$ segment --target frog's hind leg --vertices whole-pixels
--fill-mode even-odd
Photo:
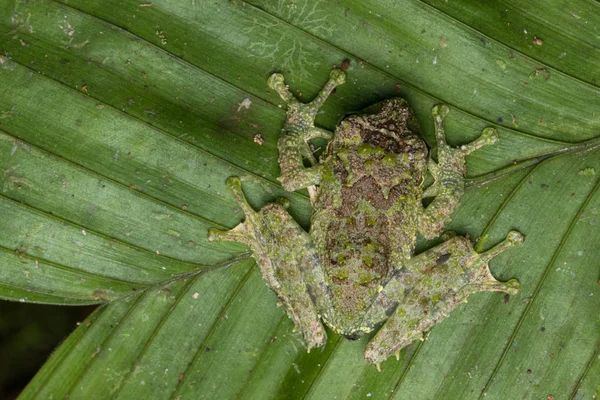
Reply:
[[[301,333],[309,349],[322,346],[326,341],[326,334],[316,307],[327,300],[321,292],[326,289],[323,282],[324,278],[311,244],[309,235],[291,218],[285,209],[289,203],[282,200],[267,205],[256,213],[245,199],[239,178],[230,176],[226,185],[245,214],[245,221],[228,231],[213,229],[209,231],[209,241],[237,241],[249,246],[265,280],[270,288],[275,291],[280,302]]]
[[[422,338],[423,333],[445,317],[471,294],[480,291],[496,291],[516,294],[520,288],[517,279],[512,279],[507,282],[499,282],[490,273],[488,263],[490,259],[509,248],[521,243],[525,239],[519,232],[510,232],[505,240],[487,252],[481,253],[475,252],[469,240],[461,236],[457,236],[411,259],[405,268],[401,268],[382,290],[376,302],[388,308],[370,310],[370,318],[381,321],[391,312],[390,316],[376,335],[369,343],[365,352],[365,358],[372,363],[379,364],[393,354],[398,355],[400,350],[418,338]]]
[[[286,190],[292,191],[318,184],[320,180],[320,166],[313,154],[308,141],[314,138],[323,138],[330,139],[333,135],[328,131],[314,126],[314,121],[318,111],[334,89],[345,82],[345,72],[339,69],[333,69],[330,74],[330,78],[316,98],[310,103],[302,103],[293,95],[285,84],[283,75],[278,73],[272,74],[268,81],[269,87],[277,91],[280,96],[288,104],[287,119],[278,142],[279,160],[281,171],[280,181]],[[310,167],[303,166],[305,158],[310,163]]]

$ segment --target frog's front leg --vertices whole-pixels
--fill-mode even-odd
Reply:
[[[374,308],[369,316],[376,321],[384,319],[394,306],[393,312],[376,335],[369,343],[365,352],[365,358],[372,363],[379,364],[418,338],[422,338],[422,333],[444,318],[471,294],[480,291],[493,291],[506,292],[513,295],[519,291],[519,283],[515,278],[505,282],[499,282],[492,276],[487,263],[495,256],[509,248],[521,243],[525,239],[520,233],[512,231],[505,240],[485,253],[475,253],[470,241],[464,237],[457,236],[411,259],[405,267],[400,269],[382,290],[375,304],[387,305],[389,308]]]
[[[455,148],[448,146],[446,142],[443,121],[449,110],[446,105],[438,105],[431,110],[434,118],[436,139],[438,150],[438,164],[430,159],[428,169],[434,178],[434,183],[423,193],[423,197],[435,197],[431,204],[424,210],[420,217],[419,229],[423,236],[429,239],[435,238],[442,232],[449,217],[456,207],[464,192],[465,157],[472,152],[484,146],[495,143],[498,139],[497,131],[492,128],[486,128],[478,139],[468,144]]]
[[[287,118],[278,142],[279,156],[279,162],[282,175],[278,178],[285,190],[292,191],[318,184],[321,177],[321,166],[315,158],[308,142],[312,139],[318,137],[331,138],[330,132],[314,126],[315,117],[320,108],[336,86],[345,83],[345,72],[339,69],[333,69],[330,74],[330,78],[319,94],[312,102],[305,104],[300,102],[289,90],[285,84],[283,75],[278,73],[272,75],[268,81],[269,87],[277,91],[280,96],[288,104]],[[304,159],[308,160],[311,166],[304,167]]]
[[[320,319],[319,311],[327,312],[329,306],[326,286],[324,282],[324,275],[312,245],[310,237],[291,217],[285,209],[288,205],[287,200],[281,199],[262,208],[258,213],[253,210],[244,197],[239,178],[230,176],[226,185],[245,214],[245,221],[228,231],[213,229],[209,231],[209,241],[234,241],[243,243],[249,246],[266,282],[275,292],[307,344],[308,349],[324,345],[326,341],[326,333]]]

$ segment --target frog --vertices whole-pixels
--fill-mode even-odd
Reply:
[[[523,242],[525,237],[517,231],[510,231],[504,240],[487,251],[477,253],[468,237],[443,231],[465,190],[466,155],[499,141],[495,128],[485,128],[478,139],[456,148],[447,144],[443,122],[450,108],[442,103],[432,108],[437,152],[437,162],[432,156],[413,111],[404,99],[397,97],[381,101],[358,112],[349,114],[338,123],[333,133],[315,125],[315,117],[335,88],[346,82],[346,71],[333,67],[328,80],[314,100],[304,104],[291,92],[280,73],[271,74],[267,84],[287,103],[286,120],[278,140],[280,175],[278,179],[286,191],[307,190],[312,209],[310,229],[305,231],[288,213],[290,201],[281,197],[256,212],[249,204],[243,193],[240,177],[232,176],[225,183],[245,217],[243,221],[231,230],[210,229],[208,240],[213,241],[235,241],[249,246],[263,279],[274,292],[306,344],[307,350],[324,346],[327,340],[326,324],[335,333],[352,340],[378,329],[366,345],[364,358],[379,369],[382,362],[418,339],[423,340],[426,332],[474,293],[484,291],[504,292],[514,296],[519,290],[519,280],[498,281],[491,274],[488,263],[493,257]],[[419,233],[426,239],[443,238],[441,243],[418,254],[414,251]],[[311,141],[318,138],[324,139],[328,144],[319,157],[315,156]],[[424,189],[426,172],[432,176],[434,182]],[[425,207],[423,200],[428,198],[432,201]]]

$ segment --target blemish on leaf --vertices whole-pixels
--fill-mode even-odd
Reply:
[[[242,102],[238,104],[237,112],[241,111],[243,109],[249,109],[250,105],[252,104],[252,100],[249,98],[245,98]]]
[[[162,45],[166,45],[167,43],[167,39],[163,31],[158,31],[157,29],[156,33],[156,37],[157,35]]]
[[[549,80],[551,76],[551,71],[544,67],[543,68],[539,68],[533,71],[531,75],[530,73],[530,78],[535,78],[541,75],[545,77],[545,80]]]
[[[253,139],[254,142],[260,145],[262,145],[264,144],[264,140],[260,134],[256,134]]]
[[[98,289],[93,292],[92,296],[96,299],[103,301],[105,301],[109,300],[107,293],[103,290],[102,289]]]
[[[586,168],[578,171],[578,175],[587,176],[594,176],[596,173],[594,168]]]
[[[154,215],[153,213],[153,218],[160,221],[169,220],[171,220],[172,216],[171,214],[155,213]]]
[[[515,128],[519,128],[517,127],[519,126],[515,115],[511,113],[511,116],[512,124]]]

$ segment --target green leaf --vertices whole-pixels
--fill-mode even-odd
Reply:
[[[226,1],[146,2],[100,1],[0,0],[0,298],[54,304],[103,304],[57,349],[20,398],[347,398],[553,398],[584,399],[600,395],[600,292],[598,282],[600,134],[600,60],[598,3],[590,0],[505,1],[493,3],[473,1]],[[313,98],[326,79],[332,66],[349,59],[348,80],[326,104],[316,123],[331,131],[342,115],[391,96],[404,96],[413,107],[429,143],[433,143],[432,105],[443,102],[452,108],[446,123],[450,144],[468,143],[488,125],[498,129],[500,141],[468,156],[468,190],[448,227],[489,249],[514,228],[528,237],[524,245],[494,258],[490,268],[498,279],[518,278],[523,290],[511,298],[491,293],[478,293],[431,331],[426,340],[405,348],[400,359],[384,362],[380,374],[361,357],[368,338],[350,343],[331,332],[325,349],[307,353],[290,320],[283,314],[243,245],[209,243],[205,237],[209,227],[233,227],[243,218],[223,184],[229,175],[241,176],[251,202],[257,209],[282,194],[292,200],[291,215],[307,229],[311,211],[306,192],[286,193],[279,187],[276,141],[285,118],[281,100],[266,88],[266,79],[273,71],[283,72],[291,88],[305,100]]]

